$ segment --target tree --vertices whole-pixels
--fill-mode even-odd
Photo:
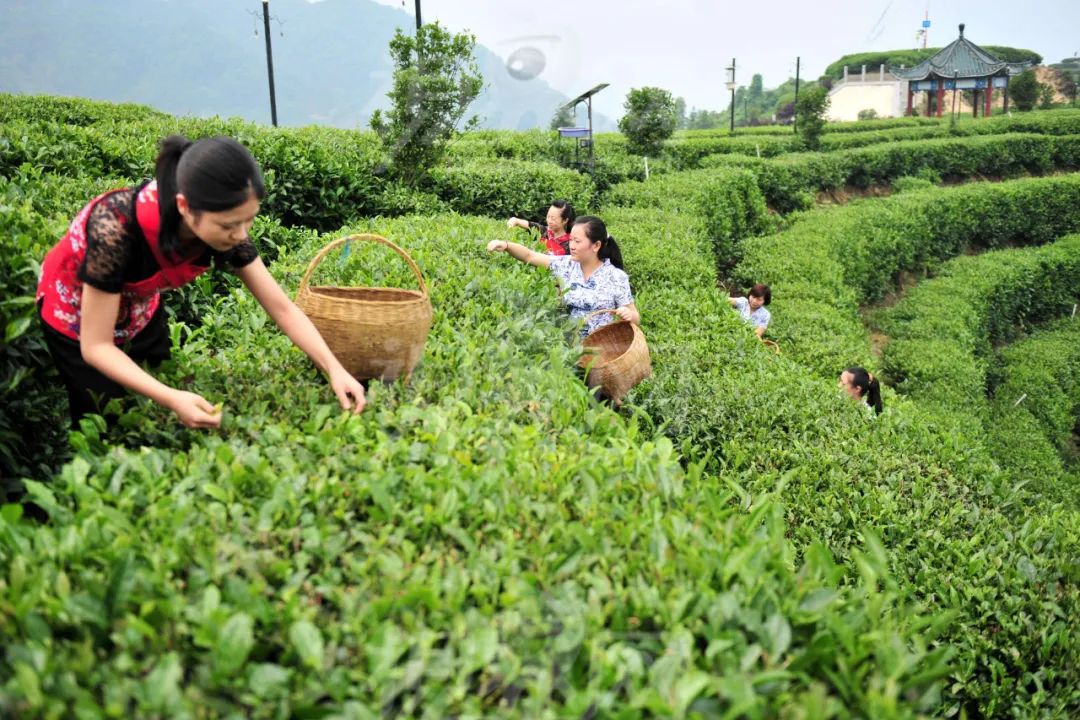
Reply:
[[[749,88],[749,98],[750,102],[759,102],[761,99],[764,91],[763,86],[763,79],[761,74],[754,73]]]
[[[371,119],[371,125],[391,158],[395,173],[408,184],[416,185],[427,170],[439,164],[445,155],[447,143],[459,133],[458,124],[483,87],[483,80],[474,56],[475,36],[466,33],[452,34],[436,22],[422,25],[413,36],[398,29],[390,42],[390,54],[394,67],[393,86],[388,96],[393,107],[388,111],[376,110]],[[474,116],[464,122],[463,129],[472,129],[479,120]]]
[[[669,91],[654,87],[631,89],[623,105],[626,113],[618,122],[619,129],[627,137],[629,152],[636,154],[655,157],[659,153],[664,141],[673,134],[677,121],[675,102]]]
[[[709,129],[727,126],[727,114],[724,112],[711,111],[706,109],[693,109],[688,116],[686,126],[687,129]]]
[[[575,108],[567,107],[564,105],[557,108],[551,119],[549,127],[552,130],[557,130],[561,127],[571,127],[575,125],[576,121],[576,117]]]
[[[828,92],[823,87],[817,86],[808,89],[801,93],[795,105],[795,112],[797,120],[797,130],[805,146],[809,149],[814,150],[818,149],[825,122],[825,113],[829,104]]]
[[[1018,110],[1025,111],[1031,110],[1039,99],[1040,85],[1033,71],[1028,70],[1010,79],[1008,89],[1010,95]]]
[[[688,121],[685,98],[680,97],[675,98],[676,128],[679,129],[686,129]]]
[[[1039,105],[1041,109],[1050,109],[1053,105],[1055,96],[1054,87],[1049,84],[1043,83],[1040,84],[1039,97]]]

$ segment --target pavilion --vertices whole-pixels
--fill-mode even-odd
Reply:
[[[929,106],[938,118],[942,116],[945,90],[972,90],[975,95],[973,102],[973,115],[978,113],[978,95],[981,90],[984,97],[984,116],[990,116],[993,89],[1002,89],[1004,93],[1005,110],[1008,111],[1008,88],[1009,78],[1022,72],[1030,66],[1031,62],[1009,63],[994,57],[964,37],[965,24],[959,24],[959,38],[928,59],[909,69],[893,68],[892,73],[899,79],[908,81],[907,106],[905,115],[912,115],[913,97],[916,92],[931,93]]]

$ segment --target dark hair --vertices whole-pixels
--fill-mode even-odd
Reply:
[[[749,293],[750,296],[763,299],[765,305],[769,305],[771,301],[771,291],[770,286],[758,283],[752,287]]]
[[[551,204],[551,206],[561,210],[561,216],[564,221],[567,232],[572,228],[576,217],[574,208],[567,200],[554,200]]]
[[[880,414],[883,410],[883,405],[880,393],[880,384],[877,378],[874,378],[865,368],[859,367],[850,367],[845,370],[852,374],[852,385],[860,391],[860,395],[868,405],[874,408],[876,414]]]
[[[586,237],[593,242],[601,242],[601,247],[597,255],[601,261],[608,260],[618,269],[624,270],[622,255],[616,240],[608,235],[606,225],[600,218],[588,215],[577,217],[572,226],[585,225],[586,229]]]
[[[165,253],[176,255],[179,249],[179,231],[181,218],[176,201],[177,193],[183,193],[193,212],[206,211],[214,212],[232,209],[241,205],[253,195],[261,201],[265,195],[265,185],[257,163],[247,148],[234,139],[225,136],[207,137],[193,143],[180,135],[170,135],[162,141],[156,162],[155,175],[157,181],[160,218],[159,244]]]

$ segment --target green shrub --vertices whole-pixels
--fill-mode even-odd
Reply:
[[[529,213],[540,207],[547,207],[553,199],[566,199],[582,212],[594,203],[595,188],[587,176],[551,163],[506,160],[494,163],[475,162],[431,170],[430,177],[434,191],[449,207],[458,212],[491,217],[507,217]]]
[[[0,513],[1,710],[24,717],[73,714],[260,714],[271,704],[286,716],[331,712],[482,714],[525,717],[620,711],[637,703],[659,716],[743,710],[760,714],[828,705],[886,717],[909,718],[934,708],[951,653],[931,647],[940,619],[903,600],[880,544],[869,530],[849,551],[860,572],[842,568],[822,543],[798,553],[788,538],[780,494],[756,493],[752,508],[695,463],[683,468],[671,441],[596,404],[575,377],[549,278],[534,269],[493,259],[481,248],[503,222],[454,217],[385,219],[341,230],[377,232],[402,241],[427,274],[437,310],[424,359],[409,385],[372,386],[369,409],[359,418],[343,416],[286,339],[265,329],[258,304],[245,292],[229,293],[189,335],[167,377],[225,401],[226,421],[220,432],[176,432],[161,411],[144,403],[128,404],[125,433],[156,448],[106,449],[93,426],[75,439],[79,454],[52,483],[30,487],[52,521],[37,527],[21,522],[13,505]],[[323,238],[297,236],[283,247],[273,271],[289,290]],[[325,279],[334,284],[356,281],[352,260],[325,263]],[[364,273],[386,266],[356,247]],[[386,282],[400,281],[403,264],[392,256]]]
[[[856,364],[873,364],[867,333],[858,315],[858,306],[879,301],[898,288],[906,274],[917,277],[933,271],[945,260],[971,249],[988,249],[1020,244],[1040,245],[1068,232],[1080,231],[1080,175],[912,192],[885,199],[855,201],[845,206],[829,208],[799,218],[784,232],[743,242],[743,257],[733,276],[742,287],[761,281],[772,286],[774,323],[770,331],[792,355],[823,374],[832,375],[836,368]],[[825,321],[828,333],[817,331]]]
[[[1072,235],[1044,247],[1006,250],[955,259],[942,267],[939,276],[914,288],[900,303],[883,315],[882,323],[891,340],[884,354],[885,370],[893,385],[907,394],[937,404],[960,408],[984,418],[987,414],[987,367],[993,343],[1011,340],[1019,326],[1064,313],[1077,302],[1077,289],[1080,285],[1080,235]]]
[[[887,391],[885,414],[872,422],[851,402],[837,396],[834,374],[823,380],[791,360],[790,346],[781,341],[785,354],[779,358],[765,350],[714,289],[708,239],[698,218],[639,209],[607,209],[604,215],[623,243],[631,278],[647,277],[635,287],[653,357],[654,377],[637,391],[635,399],[693,457],[702,455],[707,469],[745,489],[744,503],[754,504],[755,493],[782,490],[793,537],[800,548],[824,542],[841,562],[847,562],[862,526],[879,532],[903,587],[952,616],[941,642],[957,649],[952,675],[938,712],[975,715],[1065,713],[1074,703],[1076,640],[1069,637],[1067,613],[1046,624],[1045,602],[1080,607],[1074,579],[1079,570],[1068,548],[1078,540],[1074,514],[1030,494],[998,470],[982,438],[981,424],[972,425],[962,414],[922,408]],[[825,322],[812,329],[827,344],[832,329]],[[825,307],[821,318],[837,317],[837,311]],[[789,248],[775,248],[777,257],[786,257]]]
[[[721,269],[729,269],[737,262],[739,244],[742,239],[758,234],[767,228],[767,214],[763,198],[751,173],[741,169],[722,169],[674,173],[644,182],[627,182],[617,187],[608,194],[606,201],[609,206],[648,207],[672,213],[682,212],[699,215],[713,246],[713,252]]]

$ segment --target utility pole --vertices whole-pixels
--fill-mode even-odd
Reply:
[[[729,109],[730,119],[730,134],[734,133],[735,92],[736,86],[735,72],[736,70],[736,59],[733,58],[731,66],[726,68],[727,74],[727,87],[731,92],[731,100]]]
[[[795,99],[793,109],[793,128],[796,133],[797,131],[797,113],[794,108],[796,108],[798,99],[800,79],[800,64],[801,56],[797,56],[796,63],[795,88]]]
[[[274,80],[272,55],[270,25],[269,10],[268,11],[269,0],[262,0],[264,29],[269,84],[269,88],[272,120],[272,126],[277,127],[277,119],[275,89]]]
[[[416,28],[418,32],[421,27],[422,23],[421,10],[421,0],[415,0],[415,6]]]

